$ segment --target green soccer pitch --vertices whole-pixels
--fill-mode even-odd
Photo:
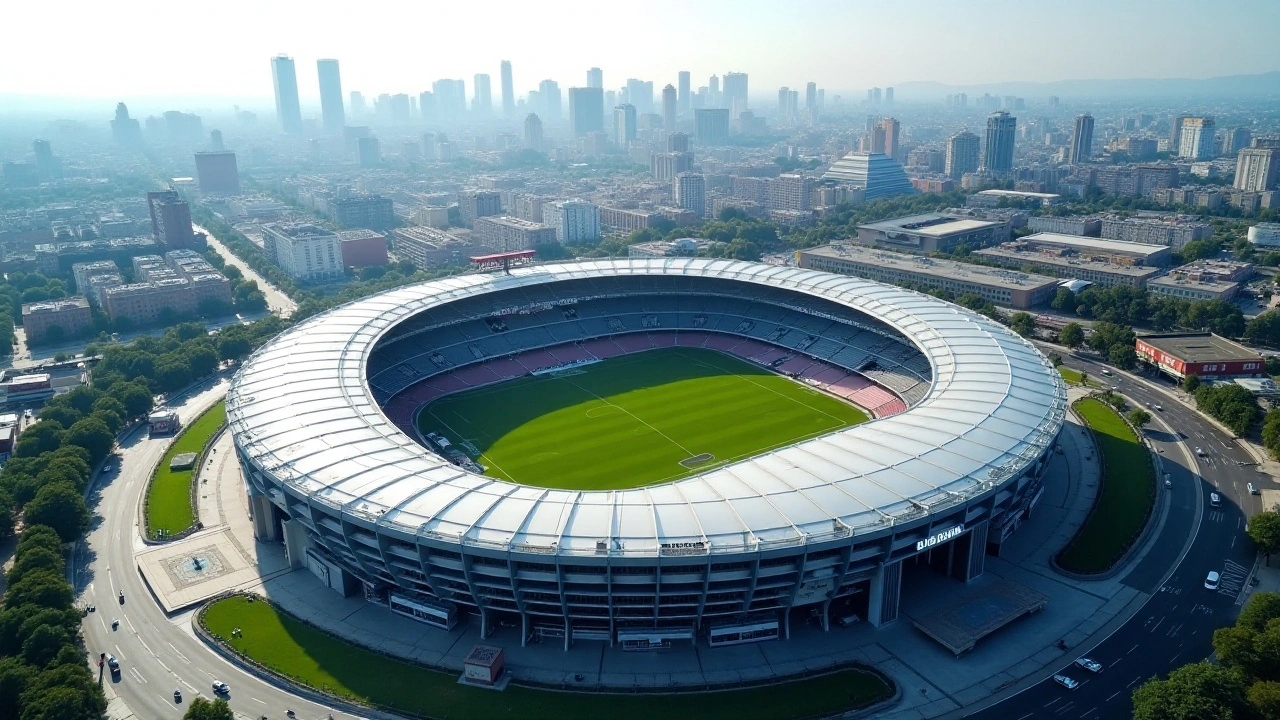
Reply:
[[[578,490],[603,490],[635,487],[673,480],[866,421],[867,415],[854,406],[763,368],[711,350],[682,348],[653,350],[616,358],[554,375],[525,377],[440,398],[421,410],[417,424],[422,433],[439,432],[485,467],[487,475],[528,485]]]

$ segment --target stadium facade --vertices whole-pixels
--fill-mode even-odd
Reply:
[[[521,628],[521,638],[598,639],[641,650],[705,638],[712,646],[787,637],[792,617],[865,618],[877,627],[898,618],[904,568],[971,580],[1035,506],[1063,418],[1067,398],[1059,375],[1029,343],[988,319],[930,296],[854,278],[795,268],[698,258],[645,258],[522,267],[507,275],[465,275],[402,288],[345,305],[298,324],[255,352],[237,373],[228,396],[228,421],[245,477],[258,538],[283,541],[294,567],[306,566],[342,593],[359,594],[440,628],[452,628],[460,613],[478,614],[483,636],[502,624]],[[606,347],[615,355],[654,347],[695,346],[722,349],[751,347],[761,363],[849,399],[891,397],[871,410],[877,419],[669,483],[628,490],[591,492],[529,487],[480,475],[456,450],[433,445],[413,429],[413,410],[431,397],[549,367]]]

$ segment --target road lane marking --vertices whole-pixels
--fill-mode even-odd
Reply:
[[[1124,690],[1119,690],[1114,693],[1106,699],[1108,703],[1121,693]]]
[[[172,643],[168,643],[173,650],[177,657],[181,659],[183,663],[189,663],[189,660],[180,652],[177,649]]]
[[[142,684],[147,684],[147,681],[136,668],[131,667],[130,670],[131,674]]]
[[[1097,707],[1096,706],[1084,712],[1080,717],[1083,718],[1097,711]]]
[[[1048,707],[1056,703],[1060,702],[1061,698],[1055,698],[1050,701],[1051,702],[1046,703],[1043,707]]]

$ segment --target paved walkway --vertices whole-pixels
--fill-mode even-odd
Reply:
[[[782,677],[813,671],[852,660],[874,665],[894,678],[903,688],[902,701],[880,717],[930,718],[952,713],[972,702],[1017,685],[1035,681],[1065,658],[1055,645],[1061,638],[1074,648],[1124,622],[1146,596],[1114,579],[1094,581],[1073,580],[1052,570],[1048,562],[1084,522],[1098,488],[1099,462],[1086,429],[1070,416],[1059,441],[1063,451],[1052,458],[1044,494],[1030,517],[1005,546],[1003,558],[987,557],[986,574],[968,586],[924,569],[905,572],[902,616],[896,624],[878,630],[865,624],[823,632],[816,623],[793,623],[791,640],[715,649],[696,644],[659,653],[630,653],[601,642],[579,641],[566,653],[558,642],[520,647],[518,629],[500,626],[483,642],[504,647],[508,668],[514,677],[567,686],[602,685],[620,688],[711,684]],[[223,550],[260,561],[265,577],[233,585],[267,595],[287,610],[348,639],[424,663],[459,669],[470,647],[481,642],[477,622],[467,620],[449,634],[395,615],[360,598],[343,598],[325,588],[310,572],[282,570],[283,547],[254,540],[242,481],[228,435],[223,434],[200,473],[200,519],[208,529],[177,544],[198,548],[215,534],[233,546]],[[1013,623],[959,658],[919,632],[911,621],[981,592],[987,583],[1011,579],[1050,597],[1046,610]],[[214,582],[200,593],[210,595],[225,588]],[[1132,566],[1142,559],[1141,550],[1128,561]],[[1084,394],[1072,389],[1072,400]]]

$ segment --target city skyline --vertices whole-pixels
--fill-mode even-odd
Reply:
[[[524,96],[543,79],[554,79],[566,88],[581,84],[589,67],[602,67],[606,89],[618,88],[627,77],[677,85],[679,71],[690,71],[695,89],[714,73],[747,72],[754,91],[813,83],[837,93],[916,82],[935,82],[963,86],[1008,82],[1048,82],[1083,79],[1199,78],[1280,70],[1266,38],[1267,29],[1280,22],[1280,5],[1252,0],[1231,2],[1237,15],[1252,18],[1225,37],[1199,35],[1196,26],[1179,21],[1178,2],[1163,4],[1159,13],[1143,3],[1083,1],[1069,16],[1057,17],[1048,9],[1000,1],[986,4],[984,13],[954,12],[963,6],[954,0],[932,0],[908,15],[872,5],[834,9],[808,2],[786,5],[752,2],[728,4],[716,1],[681,7],[682,24],[670,25],[664,2],[650,3],[648,12],[616,17],[634,38],[661,32],[679,53],[644,53],[591,28],[608,25],[613,15],[578,14],[586,19],[561,28],[564,14],[519,6],[503,7],[505,21],[485,29],[490,43],[439,42],[425,48],[409,41],[418,13],[435,26],[473,21],[460,9],[437,7],[405,9],[376,1],[362,7],[362,17],[407,12],[408,16],[366,40],[328,13],[300,13],[298,5],[261,6],[230,0],[215,15],[192,10],[189,24],[169,10],[151,16],[195,27],[202,37],[236,37],[232,52],[192,54],[176,46],[177,36],[156,37],[160,45],[116,46],[101,54],[97,38],[133,33],[135,22],[106,8],[84,3],[78,23],[58,30],[65,41],[57,58],[39,50],[40,34],[18,35],[0,49],[0,64],[24,68],[0,78],[0,95],[76,96],[86,98],[171,96],[270,100],[273,88],[263,80],[261,68],[268,58],[283,54],[296,59],[300,99],[307,105],[319,103],[316,60],[336,57],[342,64],[343,86],[371,96],[383,93],[418,93],[439,78],[499,77],[502,60],[512,62],[515,96]],[[1010,72],[1007,53],[974,53],[970,41],[997,35],[1015,39],[1033,31],[1037,22],[1052,23],[1055,33],[1096,33],[1090,19],[1103,12],[1111,25],[1143,28],[1123,44],[1096,44],[1089,54],[1044,54]],[[837,41],[849,21],[879,27],[854,46]],[[581,29],[580,42],[548,44],[543,28]],[[13,26],[37,25],[40,11],[34,7],[11,8]],[[911,28],[913,53],[902,54],[898,37]],[[47,57],[42,63],[23,62],[23,58]],[[243,23],[243,15],[252,12],[254,23]],[[561,3],[566,11],[579,4]]]

